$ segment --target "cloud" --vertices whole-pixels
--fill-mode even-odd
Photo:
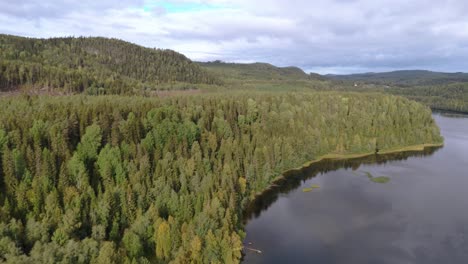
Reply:
[[[297,65],[306,70],[334,73],[419,68],[448,71],[466,71],[468,64],[468,3],[463,0],[430,1],[424,0],[317,0],[312,2],[304,0],[289,1],[279,0],[189,0],[167,1],[150,0],[98,1],[93,0],[71,1],[37,1],[25,0],[13,1],[0,0],[0,32],[40,37],[71,35],[95,35],[120,38],[150,47],[171,48],[183,53],[195,60],[264,61],[282,66]]]
[[[121,1],[103,0],[95,1],[97,0],[81,0],[77,1],[69,0],[48,0],[44,1],[26,0],[17,0],[13,1],[7,0],[0,0],[0,7],[1,5],[0,14],[1,14],[22,19],[36,19],[43,18],[48,19],[62,17],[66,16],[71,13],[84,11],[97,13],[106,11],[110,9],[117,9],[128,8],[134,6],[139,6],[143,4],[143,0],[125,0]]]

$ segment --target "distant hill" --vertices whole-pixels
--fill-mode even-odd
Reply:
[[[235,63],[227,63],[219,61],[215,61],[213,62],[199,62],[199,65],[214,73],[227,78],[245,80],[253,80],[251,79],[260,80],[305,80],[317,78],[317,76],[312,76],[306,73],[301,69],[297,67],[279,67],[266,63],[253,63],[249,64]]]
[[[372,91],[388,93],[407,97],[407,98],[421,102],[435,109],[463,112],[468,113],[468,73],[449,73],[420,70],[402,70],[398,71],[379,73],[368,73],[345,75],[326,75],[324,76],[334,81],[334,86],[340,89],[368,92]]]
[[[59,89],[69,92],[78,93],[82,92],[95,93],[129,93],[136,89],[155,89],[171,85],[183,83],[188,84],[211,84],[220,82],[217,78],[181,54],[171,50],[164,50],[147,48],[121,40],[95,37],[37,39],[12,36],[8,35],[0,35],[0,90],[8,90],[26,87],[37,89]]]
[[[368,73],[344,75],[325,75],[325,77],[335,80],[359,82],[403,86],[426,85],[435,85],[460,82],[468,82],[468,73],[451,73],[437,72],[422,70],[402,70],[398,71],[377,73]]]
[[[199,62],[198,64],[209,72],[219,77],[223,82],[223,86],[228,89],[243,90],[284,91],[305,91],[313,89],[316,90],[323,90],[329,86],[330,80],[322,76],[315,74],[308,74],[298,67],[279,67],[266,63],[252,63],[248,64],[240,63],[228,63],[220,61],[214,61],[212,62]]]

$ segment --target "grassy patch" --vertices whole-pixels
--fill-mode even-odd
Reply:
[[[305,192],[310,192],[314,190],[315,189],[319,189],[320,187],[320,186],[316,184],[312,184],[311,187],[305,188],[304,187],[302,191]]]
[[[372,182],[377,183],[383,183],[381,184],[388,183],[390,180],[390,178],[385,176],[381,176],[375,177],[369,172],[365,171],[367,172],[364,172],[366,175]]]
[[[377,183],[386,183],[390,181],[390,178],[385,176],[381,176],[379,177],[374,177],[370,178],[371,181]]]

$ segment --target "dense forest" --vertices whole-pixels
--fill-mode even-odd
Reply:
[[[173,51],[146,48],[120,40],[95,37],[91,38],[62,38],[42,39],[26,38],[0,34],[0,91],[33,91],[44,94],[75,94],[82,93],[90,95],[115,94],[128,95],[153,95],[154,91],[167,90],[237,90],[292,91],[329,90],[371,92],[381,92],[404,96],[421,102],[433,108],[464,112],[468,111],[468,94],[467,90],[468,74],[462,73],[446,73],[417,70],[345,75],[328,75],[308,74],[296,67],[277,67],[264,63],[240,64],[217,61],[204,63],[193,63],[183,55]]]
[[[146,48],[115,39],[97,38],[65,38],[37,39],[0,35],[0,184],[0,262],[21,263],[238,263],[242,255],[244,234],[242,217],[248,205],[285,171],[327,154],[336,155],[371,153],[398,149],[413,145],[440,144],[443,140],[428,107],[402,97],[418,100],[434,108],[465,110],[468,102],[466,85],[458,83],[411,86],[389,86],[377,83],[366,83],[357,87],[348,80],[337,80],[315,74],[308,74],[296,67],[279,68],[266,63],[240,64],[219,62],[195,63],[175,51]],[[198,95],[171,95],[166,98],[148,97],[153,91],[189,89],[205,92]],[[70,96],[44,96],[14,95],[13,91],[41,91],[49,95],[66,94]]]
[[[450,73],[436,72],[417,70],[410,70],[408,71],[399,71],[379,73],[352,74],[350,75],[326,75],[330,80],[334,80],[334,84],[330,86],[339,87],[340,90],[350,90],[367,92],[372,91],[378,91],[406,97],[418,101],[427,105],[434,109],[462,112],[468,113],[468,73]]]
[[[307,79],[311,78],[302,69],[295,67],[277,67],[270,64],[264,63],[241,64],[237,63],[227,63],[220,61],[212,61],[214,62],[198,63],[198,64],[203,67],[217,74],[222,76],[227,79],[230,78],[239,80],[246,79],[261,79],[268,80],[303,79]]]
[[[468,113],[468,83],[452,83],[452,84],[429,86],[420,86],[408,88],[402,87],[385,88],[384,91],[392,94],[404,96],[423,103],[435,109],[462,112]]]
[[[406,87],[433,85],[431,86],[439,85],[443,85],[451,83],[464,82],[468,82],[468,73],[460,73],[462,72],[454,73],[438,72],[423,70],[402,70],[398,71],[377,73],[367,73],[343,75],[325,75],[330,79],[346,81],[351,81],[361,83],[369,83],[385,85],[394,85]]]
[[[301,69],[296,67],[277,67],[273,65],[265,63],[253,63],[249,64],[235,63],[228,63],[220,61],[212,61],[214,62],[197,63],[211,73],[222,79],[224,88],[231,90],[250,90],[277,91],[299,91],[322,90],[333,90],[335,85],[327,78],[314,73],[308,74]]]
[[[217,84],[221,81],[182,55],[170,50],[162,50],[146,48],[120,40],[95,37],[91,38],[62,38],[40,39],[26,38],[0,34],[0,91],[6,91],[21,88],[31,88],[58,91],[67,93],[108,94],[140,94],[144,91],[158,89],[186,89],[194,87],[194,84]]]
[[[62,97],[6,97],[0,99],[0,251],[0,262],[18,263],[236,263],[241,259],[243,233],[242,212],[250,201],[284,171],[299,166],[324,154],[372,153],[413,145],[442,142],[439,130],[431,116],[430,109],[418,103],[399,97],[377,94],[325,92],[291,93],[233,92],[225,95],[214,94],[169,97],[164,99],[137,97],[109,96],[88,97],[81,95]]]
[[[416,70],[412,71],[399,71],[384,73],[373,73],[342,75],[320,75],[312,73],[307,74],[299,68],[291,67],[282,68],[263,63],[244,64],[226,63],[219,61],[198,64],[223,80],[223,86],[231,90],[236,90],[293,91],[341,91],[374,92],[388,93],[403,96],[418,101],[434,109],[464,112],[468,112],[468,74],[462,73],[446,73]]]

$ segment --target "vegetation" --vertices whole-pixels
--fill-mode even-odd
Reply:
[[[231,63],[227,63],[219,61],[198,64],[205,69],[223,80],[223,86],[231,90],[251,90],[282,91],[299,91],[322,90],[330,89],[333,85],[324,77],[317,74],[307,74],[302,70],[296,67],[283,67],[285,68],[276,67],[270,64],[262,63],[245,64]]]
[[[17,263],[233,263],[240,261],[243,236],[242,212],[251,201],[284,171],[330,153],[336,155],[374,152],[427,143],[441,143],[442,139],[429,109],[418,103],[399,97],[377,94],[326,92],[290,93],[233,92],[228,94],[206,94],[202,96],[172,96],[164,99],[120,96],[8,97],[0,99],[0,243],[0,262]]]
[[[327,75],[327,77],[336,81],[335,86],[342,90],[368,91],[376,91],[399,95],[418,101],[438,110],[445,110],[468,113],[468,73],[447,73],[424,71],[394,71],[396,72],[359,74],[345,75]]]
[[[344,75],[327,75],[326,77],[336,80],[352,81],[356,83],[368,83],[385,85],[406,87],[421,86],[427,86],[442,85],[460,82],[468,82],[468,73],[453,73],[437,72],[421,70],[401,70],[399,71],[376,73],[368,73]]]
[[[390,181],[390,178],[385,176],[379,176],[377,177],[373,176],[371,172],[366,172],[368,171],[364,172],[368,178],[370,180],[375,183],[386,183]]]
[[[381,92],[404,96],[423,103],[433,108],[463,112],[468,112],[468,73],[445,73],[425,71],[398,71],[386,73],[373,73],[346,75],[333,75],[321,76],[317,74],[308,74],[296,67],[279,68],[269,64],[262,63],[244,64],[226,63],[219,61],[204,63],[194,63],[182,55],[173,51],[146,48],[116,39],[96,38],[70,38],[34,39],[0,34],[0,92],[24,90],[53,94],[73,94],[84,93],[89,95],[112,94],[137,95],[153,95],[155,90],[192,90],[196,89],[211,90],[245,90],[284,91],[339,90],[369,92]]]
[[[302,191],[305,192],[310,192],[314,190],[314,189],[318,189],[321,187],[315,184],[313,184],[309,187],[305,188],[304,187]]]
[[[416,71],[399,71],[384,73],[373,73],[342,75],[329,75],[307,74],[296,67],[279,68],[272,65],[263,63],[245,64],[225,63],[217,61],[206,63],[199,63],[203,68],[222,79],[225,86],[232,90],[242,90],[291,91],[306,91],[315,90],[328,91],[332,90],[341,91],[380,92],[403,96],[421,102],[434,109],[464,112],[468,112],[468,73],[445,73],[415,70]]]
[[[241,257],[243,233],[243,213],[249,204],[287,170],[324,157],[350,157],[443,142],[439,131],[431,116],[430,109],[410,100],[380,93],[390,93],[418,100],[432,106],[439,104],[446,108],[465,109],[467,98],[464,84],[452,83],[442,90],[422,83],[416,88],[388,87],[380,83],[355,86],[350,81],[334,80],[315,74],[307,74],[295,67],[280,68],[264,63],[240,64],[216,62],[194,63],[174,51],[145,48],[116,39],[94,38],[69,38],[35,39],[0,35],[0,92],[31,90],[54,94],[83,94],[64,97],[11,96],[0,98],[0,243],[0,262],[20,263],[237,263]],[[188,90],[220,90],[224,92],[190,96],[171,93],[167,98],[142,97],[154,94],[156,90]],[[385,181],[383,177],[371,178],[378,182]],[[350,89],[368,93],[343,92]],[[307,191],[319,188],[314,184]],[[142,95],[127,97],[117,95]]]
[[[390,178],[385,176],[380,176],[378,177],[374,177],[370,178],[371,181],[375,183],[382,183],[380,184],[388,183],[390,180]]]
[[[145,91],[157,89],[190,89],[196,87],[196,84],[211,84],[220,83],[219,79],[208,73],[183,55],[170,50],[162,50],[146,48],[116,39],[96,38],[71,38],[33,39],[0,34],[0,91],[5,91],[17,89],[40,89],[50,91],[58,91],[66,93],[109,94],[140,94]]]
[[[240,80],[244,80],[248,79],[253,80],[273,80],[277,81],[284,80],[306,80],[312,78],[299,68],[295,67],[287,67],[281,68],[265,63],[242,64],[232,63],[227,63],[219,61],[213,61],[215,62],[197,63],[208,70],[221,76],[226,79]]]
[[[386,89],[386,92],[397,95],[401,95],[417,101],[419,101],[435,109],[442,110],[447,110],[468,113],[468,83],[454,83],[450,84],[433,86],[421,86],[409,88],[401,88],[397,87],[390,89]]]

